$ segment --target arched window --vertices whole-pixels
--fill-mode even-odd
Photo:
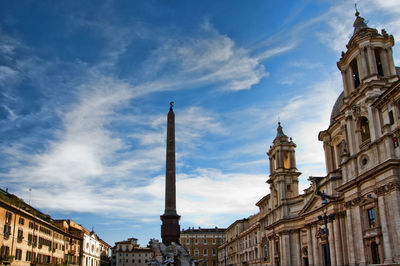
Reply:
[[[285,169],[289,169],[290,168],[290,164],[289,151],[284,151],[284,157],[283,159],[284,163],[284,167]]]
[[[380,55],[380,53],[382,49],[381,48],[377,48],[373,51],[375,52],[375,57],[376,65],[378,73],[379,76],[383,77],[384,75],[382,63]]]
[[[360,123],[361,141],[363,142],[369,140],[370,138],[369,122],[367,118],[366,117],[362,117]]]
[[[269,245],[268,241],[266,241],[263,248],[264,261],[269,261]]]
[[[355,58],[350,64],[350,66],[352,70],[353,75],[352,77],[354,84],[354,88],[357,88],[360,84],[359,72],[358,70],[357,61]]]

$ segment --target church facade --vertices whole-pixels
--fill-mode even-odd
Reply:
[[[392,57],[393,37],[384,30],[380,32],[368,27],[357,11],[354,26],[354,33],[347,45],[347,51],[343,52],[337,65],[342,74],[344,90],[337,100],[333,108],[328,129],[320,132],[318,138],[323,143],[327,174],[322,177],[310,177],[311,186],[299,195],[298,180],[300,173],[296,167],[295,151],[296,145],[284,132],[279,123],[277,130],[277,135],[268,152],[270,174],[267,182],[271,192],[258,201],[259,212],[254,216],[234,222],[226,231],[226,241],[219,249],[219,265],[356,265],[381,264],[400,265],[400,149],[399,145],[400,127],[400,79]]]

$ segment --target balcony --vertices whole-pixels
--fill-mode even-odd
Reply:
[[[363,233],[364,236],[362,237],[367,238],[375,237],[381,235],[381,227],[375,227],[373,228],[369,228],[363,231],[364,235]]]

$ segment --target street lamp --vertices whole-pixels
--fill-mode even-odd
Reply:
[[[326,236],[325,255],[325,265],[327,266],[331,266],[330,254],[329,237],[329,231],[327,226],[328,222],[328,221],[332,221],[335,219],[334,214],[327,215],[327,208],[324,208],[323,212],[323,216],[318,216],[318,220],[321,221],[323,220],[324,222],[325,232]],[[322,193],[320,192],[316,193],[321,197],[322,200],[321,203],[324,207],[325,206],[328,204],[327,198],[333,198],[333,197],[326,195],[324,191]]]

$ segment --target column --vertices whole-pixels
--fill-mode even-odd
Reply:
[[[341,70],[342,79],[344,91],[344,96],[347,97],[348,97],[349,93],[350,94],[348,86],[348,83],[346,81],[346,76],[347,74],[345,70]]]
[[[336,233],[333,228],[333,222],[328,222],[328,229],[329,233],[328,238],[329,242],[330,254],[331,265],[337,265],[336,260],[335,243],[334,235],[336,234]]]
[[[312,243],[313,241],[312,237],[311,226],[309,225],[308,224],[306,228],[307,230],[307,246],[308,254],[309,266],[314,266],[313,255],[313,247]]]
[[[351,114],[346,114],[346,121],[348,132],[348,146],[350,155],[352,155],[356,153],[358,149],[356,147],[358,144],[356,140],[355,131],[355,127],[354,122],[352,118]]]
[[[273,159],[269,158],[269,165],[270,169],[270,173],[271,175],[274,171],[272,160]]]
[[[281,236],[281,252],[282,256],[281,257],[282,265],[292,265],[291,260],[290,239],[289,232],[283,232]]]
[[[360,210],[360,206],[356,205],[353,210],[354,210],[354,221],[356,226],[354,228],[356,232],[356,237],[357,237],[354,242],[357,247],[359,251],[359,264],[361,265],[365,265],[366,263],[365,251],[362,228],[363,228],[362,223]]]
[[[276,160],[277,169],[281,168],[281,154],[280,150],[277,150],[275,154]]]
[[[269,242],[270,244],[270,251],[271,251],[270,255],[270,259],[271,265],[275,266],[275,256],[276,252],[275,247],[275,241],[273,237],[272,238],[273,240]]]
[[[375,57],[372,50],[371,46],[368,46],[367,49],[367,54],[369,70],[369,74],[377,74],[376,62]]]
[[[386,77],[390,76],[390,70],[388,62],[387,53],[385,49],[379,49],[379,55],[381,60],[384,76]]]
[[[354,85],[353,72],[350,66],[351,65],[349,65],[346,72],[347,76],[347,81],[349,94],[350,93],[355,90]]]
[[[400,191],[395,190],[393,191],[392,191],[390,195],[391,207],[391,212],[393,219],[392,223],[391,224],[392,231],[394,232],[394,239],[397,240],[393,243],[395,247],[399,247],[400,245],[400,229],[399,231],[400,225],[400,207],[398,203],[400,202]],[[395,254],[392,254],[396,257],[394,258],[400,259],[400,251],[397,249],[395,249]]]
[[[370,105],[367,109],[368,113],[369,126],[370,130],[371,142],[373,142],[378,137],[377,130],[378,124],[374,117],[373,111],[374,107]]]
[[[340,216],[337,213],[335,216],[335,220],[333,221],[334,233],[335,250],[336,260],[336,264],[339,265],[343,265],[342,253],[341,238],[341,233],[339,225]]]
[[[320,265],[320,255],[318,246],[318,242],[316,238],[316,225],[312,225],[311,229],[312,235],[313,256],[314,264],[316,266]]]
[[[364,48],[360,48],[360,53],[357,57],[357,61],[358,69],[360,77],[360,81],[364,80],[364,79],[367,75],[367,65],[365,61],[366,59]]]
[[[294,253],[292,264],[295,265],[301,265],[301,249],[300,232],[300,228],[299,230],[295,230],[293,234],[294,242],[294,247],[295,255]]]
[[[352,224],[351,211],[350,209],[346,209],[346,221],[347,241],[348,254],[349,260],[349,265],[355,265],[355,256],[354,252],[355,252],[354,248],[353,235],[353,229]]]
[[[290,167],[291,169],[296,167],[295,160],[295,158],[294,151],[290,151]]]
[[[326,163],[327,173],[330,173],[334,168],[332,157],[331,147],[329,143],[329,141],[324,141],[324,145],[325,159]]]
[[[348,265],[349,263],[348,250],[347,245],[348,247],[348,239],[346,233],[347,232],[346,228],[346,224],[345,215],[343,214],[341,214],[339,220],[339,224],[341,233],[341,240],[343,259],[343,265]]]
[[[388,48],[386,49],[387,53],[387,57],[390,71],[390,76],[396,75],[396,71],[394,62],[392,52],[392,48]]]
[[[380,218],[381,228],[383,238],[384,256],[384,263],[391,263],[392,261],[392,249],[390,236],[389,234],[387,220],[385,206],[385,200],[383,195],[379,195],[378,198],[379,218]]]

